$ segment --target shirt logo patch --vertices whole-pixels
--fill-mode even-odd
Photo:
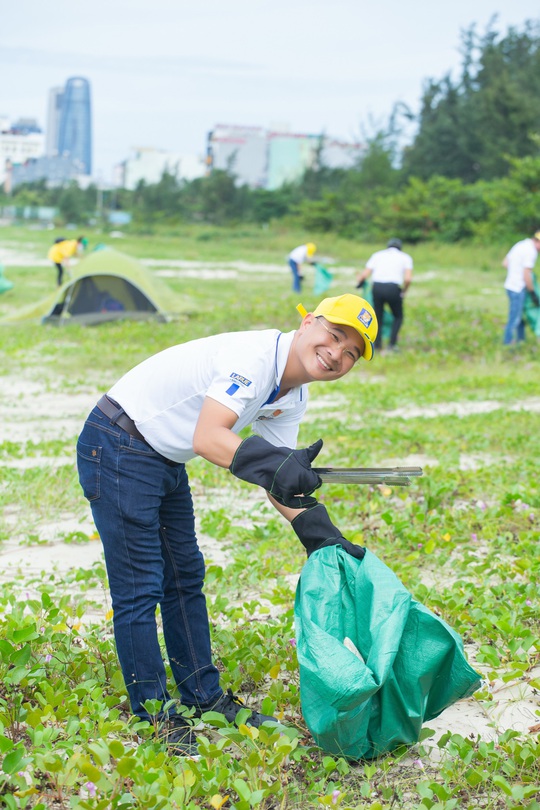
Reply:
[[[282,409],[278,409],[268,415],[262,415],[258,417],[258,419],[263,420],[268,420],[274,417],[277,417],[283,413]]]
[[[371,325],[373,318],[367,309],[363,308],[362,309],[357,317],[357,318],[367,329]]]
[[[231,379],[235,380],[235,382],[242,385],[246,387],[249,387],[252,383],[252,381],[237,373],[231,373],[230,376]]]
[[[239,389],[239,385],[238,385],[234,383],[226,390],[227,395],[233,396]]]

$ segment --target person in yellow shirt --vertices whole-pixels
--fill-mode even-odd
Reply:
[[[62,239],[58,240],[53,244],[48,253],[48,259],[54,263],[57,269],[57,285],[62,286],[64,269],[68,269],[69,261],[73,256],[82,254],[89,241],[82,235],[77,239],[70,240]]]

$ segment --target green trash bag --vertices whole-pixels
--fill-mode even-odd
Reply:
[[[315,270],[314,295],[323,295],[330,287],[333,279],[333,275],[326,267],[319,263],[315,262],[313,265]]]
[[[3,265],[0,264],[0,294],[12,289],[14,284],[4,276],[4,270]]]
[[[344,552],[339,545],[317,550],[305,563],[296,592],[295,619],[302,713],[308,728],[317,744],[326,752],[353,760],[374,758],[403,744],[418,742],[423,723],[435,717],[456,701],[470,695],[480,687],[481,676],[467,663],[459,635],[433,613],[414,599],[390,569],[368,550],[361,561]]]
[[[533,302],[531,297],[528,293],[526,296],[524,308],[524,317],[529,326],[536,337],[540,337],[540,307],[536,307]],[[534,273],[532,273],[534,289],[540,299],[540,287]]]

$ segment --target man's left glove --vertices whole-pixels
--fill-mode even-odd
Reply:
[[[540,300],[535,290],[531,290],[533,291],[529,291],[529,294],[533,303],[536,308],[540,307]]]
[[[354,544],[343,537],[337,527],[332,524],[324,505],[317,503],[317,505],[307,509],[294,518],[291,524],[293,529],[304,546],[308,557],[315,551],[321,548],[334,545],[341,545],[346,552],[360,560],[365,556],[365,548]]]
[[[297,508],[312,506],[318,503],[315,498],[309,497],[314,490],[322,485],[321,477],[311,468],[311,463],[321,450],[323,443],[322,438],[306,449],[294,450],[287,447],[276,447],[261,437],[253,435],[248,437],[239,445],[229,468],[230,472],[238,478],[262,487],[280,503],[288,507]]]

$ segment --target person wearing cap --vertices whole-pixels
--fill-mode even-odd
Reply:
[[[278,329],[226,333],[193,340],[161,351],[130,370],[100,399],[88,417],[76,444],[79,479],[103,544],[112,602],[117,650],[133,713],[141,719],[154,722],[145,702],[155,698],[162,707],[158,720],[164,742],[174,754],[196,754],[192,725],[170,702],[156,625],[156,607],[160,604],[167,655],[181,702],[197,718],[209,710],[221,712],[231,723],[245,704],[230,692],[224,694],[212,659],[208,616],[203,589],[205,568],[195,531],[195,520],[187,470],[190,460],[199,456],[231,472],[236,478],[264,488],[272,505],[287,519],[309,555],[321,546],[341,544],[346,551],[362,559],[365,550],[347,541],[312,494],[322,482],[310,465],[322,448],[322,439],[305,449],[296,449],[299,426],[307,407],[309,383],[338,380],[353,369],[361,358],[371,361],[378,323],[371,305],[359,296],[348,294],[324,299],[312,314],[299,307],[303,319],[297,330],[283,333]],[[246,722],[256,726],[275,719],[253,710]],[[250,425],[252,432],[243,441],[237,433]]]
[[[382,325],[384,309],[387,305],[393,316],[389,345],[393,351],[397,348],[398,337],[403,321],[403,299],[412,281],[413,261],[411,256],[402,250],[402,243],[400,239],[393,238],[388,241],[386,249],[375,252],[368,260],[364,269],[357,278],[357,288],[362,289],[365,285],[368,277],[372,275],[372,289],[373,305],[378,321]],[[375,348],[382,348],[382,327],[375,343]]]
[[[288,262],[292,273],[293,279],[292,289],[296,292],[301,292],[301,283],[303,279],[302,270],[302,264],[306,263],[313,264],[315,261],[314,257],[316,252],[316,245],[312,242],[298,246],[291,251],[288,257]]]
[[[88,240],[83,236],[75,240],[57,239],[48,252],[48,259],[55,264],[57,271],[57,285],[60,287],[63,281],[64,270],[68,270],[70,258],[82,253],[88,244]]]
[[[506,290],[509,304],[508,317],[503,336],[503,344],[507,345],[525,340],[525,321],[523,315],[527,294],[531,297],[535,307],[540,306],[540,301],[534,287],[533,269],[540,249],[540,230],[535,232],[532,238],[527,238],[518,242],[509,250],[502,263],[507,272],[504,286]]]

